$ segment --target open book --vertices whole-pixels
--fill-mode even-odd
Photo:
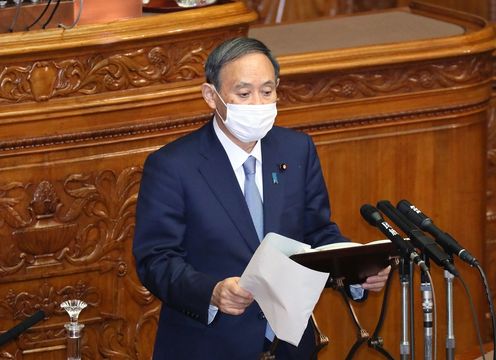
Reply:
[[[391,264],[391,259],[399,256],[397,249],[389,240],[378,240],[364,244],[353,242],[343,242],[330,244],[315,248],[308,248],[299,253],[293,255],[289,257],[298,263],[311,269],[330,273],[330,280],[341,279],[346,284],[359,284],[364,282],[367,277],[377,274],[380,270]]]
[[[349,241],[345,242],[340,242],[328,244],[315,248],[310,248],[312,247],[302,249],[299,253],[305,253],[322,251],[329,250],[334,250],[353,247],[366,246],[370,246],[378,244],[391,244],[391,241],[387,239],[381,239],[383,240],[378,240],[363,244]]]

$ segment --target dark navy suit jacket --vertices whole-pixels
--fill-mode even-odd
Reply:
[[[215,133],[211,121],[200,129],[163,147],[149,156],[145,162],[137,208],[135,236],[133,247],[138,274],[144,286],[163,302],[154,351],[154,359],[191,360],[257,359],[262,351],[266,321],[256,302],[249,306],[243,315],[233,316],[218,312],[213,322],[208,325],[208,309],[215,284],[226,278],[241,275],[259,244],[258,238],[242,193],[226,153]],[[274,127],[261,141],[264,196],[264,231],[277,233],[316,246],[345,240],[336,225],[330,221],[330,210],[328,196],[314,144],[308,135],[284,128]],[[314,346],[313,330],[309,325],[297,349],[286,343],[288,354],[280,355],[277,359],[307,359]],[[288,165],[284,171],[279,168],[282,163]]]

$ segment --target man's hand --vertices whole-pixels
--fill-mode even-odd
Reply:
[[[368,277],[365,282],[361,284],[362,288],[368,290],[377,292],[382,290],[386,282],[391,269],[391,265],[386,268],[380,271],[375,275]]]
[[[253,301],[253,297],[251,293],[241,288],[238,284],[240,277],[231,277],[217,283],[213,291],[211,300],[211,304],[219,308],[221,312],[232,315],[241,315],[245,310]]]

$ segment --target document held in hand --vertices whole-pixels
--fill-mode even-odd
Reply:
[[[352,242],[341,242],[310,249],[291,256],[291,259],[311,269],[330,273],[330,280],[341,280],[344,285],[360,284],[364,282],[367,277],[374,275],[391,264],[391,259],[399,256],[398,251],[391,241],[387,239],[369,242],[364,244]]]
[[[271,327],[278,338],[291,344],[298,346],[309,319],[330,274],[313,270],[300,265],[288,257],[311,247],[310,246],[274,233],[268,233],[259,246],[241,277],[239,285],[243,288],[251,292],[264,313]]]
[[[390,259],[396,255],[397,251],[389,240],[381,240],[365,244],[346,242],[327,245],[313,249],[308,245],[274,233],[268,233],[262,241],[242,275],[239,285],[243,288],[251,292],[264,313],[277,338],[297,346],[300,341],[309,319],[322,291],[328,282],[329,277],[342,278],[345,284],[361,284],[367,276],[373,275],[389,265]]]

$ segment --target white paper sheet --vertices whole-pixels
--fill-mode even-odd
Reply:
[[[328,279],[329,274],[312,270],[301,265],[288,258],[293,254],[297,253],[311,246],[274,233],[268,233],[256,251],[241,277],[239,285],[252,293],[277,337],[282,340],[297,346],[300,341],[312,312]]]

